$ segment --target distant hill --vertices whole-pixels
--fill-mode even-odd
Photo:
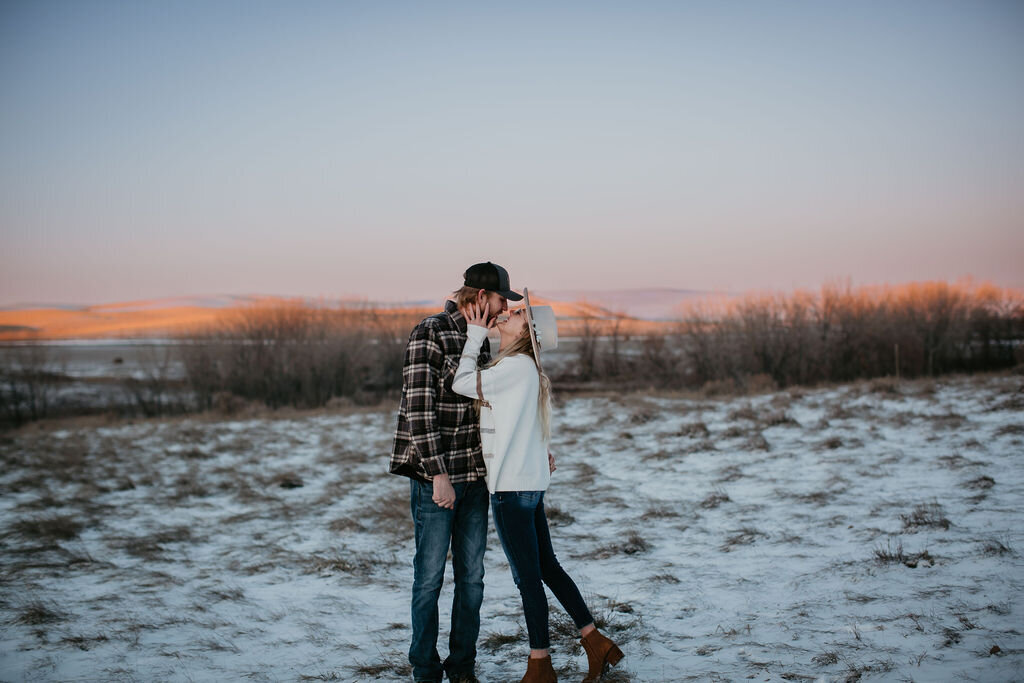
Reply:
[[[647,289],[596,290],[564,290],[538,291],[543,295],[562,301],[586,302],[600,307],[614,313],[620,313],[635,318],[654,321],[666,321],[676,319],[679,306],[692,301],[720,294],[705,290],[653,288]]]
[[[89,305],[63,304],[59,305],[21,304],[0,308],[0,339],[8,341],[33,338],[52,339],[146,338],[177,335],[215,324],[224,316],[255,306],[271,306],[297,302],[310,306],[377,310],[390,316],[403,316],[411,319],[438,310],[442,301],[374,302],[352,298],[283,297],[258,294],[173,297]],[[531,296],[534,304],[553,306],[564,335],[576,335],[582,326],[594,321],[623,318],[622,332],[641,333],[654,331],[659,328],[658,317],[669,320],[672,306],[693,294],[677,290],[633,290],[618,292],[559,292],[560,296],[539,292]],[[646,304],[644,292],[654,293]]]

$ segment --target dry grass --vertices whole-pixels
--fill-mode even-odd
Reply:
[[[986,475],[984,475],[968,481],[963,484],[964,487],[968,489],[979,490],[987,490],[992,488],[996,483],[994,479]]]
[[[683,437],[704,439],[710,436],[710,431],[704,422],[698,422],[700,421],[685,424],[681,427],[676,435]]]
[[[63,622],[71,617],[52,601],[46,601],[37,599],[24,604],[15,609],[15,616],[11,619],[11,623],[32,626],[37,626]]]
[[[994,433],[995,436],[1017,436],[1024,435],[1024,424],[1021,424],[1012,424],[1004,425],[996,429]]]
[[[721,552],[730,552],[737,547],[755,543],[758,538],[768,538],[769,535],[753,527],[743,527],[732,532],[730,536],[723,542],[719,548]]]
[[[621,541],[614,543],[605,545],[598,548],[591,552],[578,554],[574,557],[582,559],[604,559],[615,556],[626,555],[633,555],[646,552],[651,548],[648,543],[637,531],[630,531]]]
[[[721,489],[717,489],[706,496],[700,504],[701,507],[705,509],[713,509],[718,507],[723,503],[732,501],[725,491]]]
[[[575,523],[576,519],[572,514],[555,504],[549,504],[545,503],[544,508],[545,516],[551,528],[568,526]]]
[[[516,634],[501,633],[490,633],[484,636],[480,641],[480,648],[492,654],[505,647],[523,642],[525,637],[521,629]]]
[[[917,568],[921,563],[925,563],[929,566],[935,566],[935,559],[925,550],[915,553],[905,553],[903,546],[902,541],[897,542],[894,548],[890,539],[885,548],[880,547],[876,547],[874,551],[874,560],[878,565],[902,564],[910,568]]]
[[[945,517],[941,506],[936,502],[925,504],[919,504],[908,514],[900,516],[905,531],[916,531],[922,528],[939,528],[944,530],[948,530],[951,524],[950,520]]]
[[[48,515],[32,519],[20,520],[12,525],[12,531],[24,539],[48,542],[52,543],[75,539],[86,525],[72,515]]]
[[[1015,554],[1010,545],[1008,539],[998,539],[992,538],[984,541],[981,545],[980,551],[982,555],[989,556],[994,556],[1011,555]]]

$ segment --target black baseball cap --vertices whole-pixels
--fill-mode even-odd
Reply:
[[[502,266],[488,262],[475,264],[469,267],[464,274],[464,286],[477,288],[497,292],[509,300],[516,301],[522,300],[523,296],[511,290],[508,273]]]

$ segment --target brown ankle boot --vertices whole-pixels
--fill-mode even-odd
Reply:
[[[557,683],[557,678],[549,655],[543,658],[529,658],[527,671],[525,675],[521,680],[521,683]]]
[[[623,653],[613,642],[595,629],[581,639],[581,643],[588,656],[589,674],[583,679],[583,683],[595,683],[600,680],[607,668],[616,664],[623,658]]]

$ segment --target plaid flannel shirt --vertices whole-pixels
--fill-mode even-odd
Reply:
[[[465,344],[467,323],[454,302],[447,301],[443,312],[427,317],[413,329],[405,352],[403,370],[403,388],[389,470],[393,473],[425,481],[439,474],[447,473],[452,484],[486,479],[486,470],[482,455],[479,431],[479,418],[471,399],[452,392],[451,385]],[[485,363],[489,358],[489,342],[484,340],[478,363]]]

